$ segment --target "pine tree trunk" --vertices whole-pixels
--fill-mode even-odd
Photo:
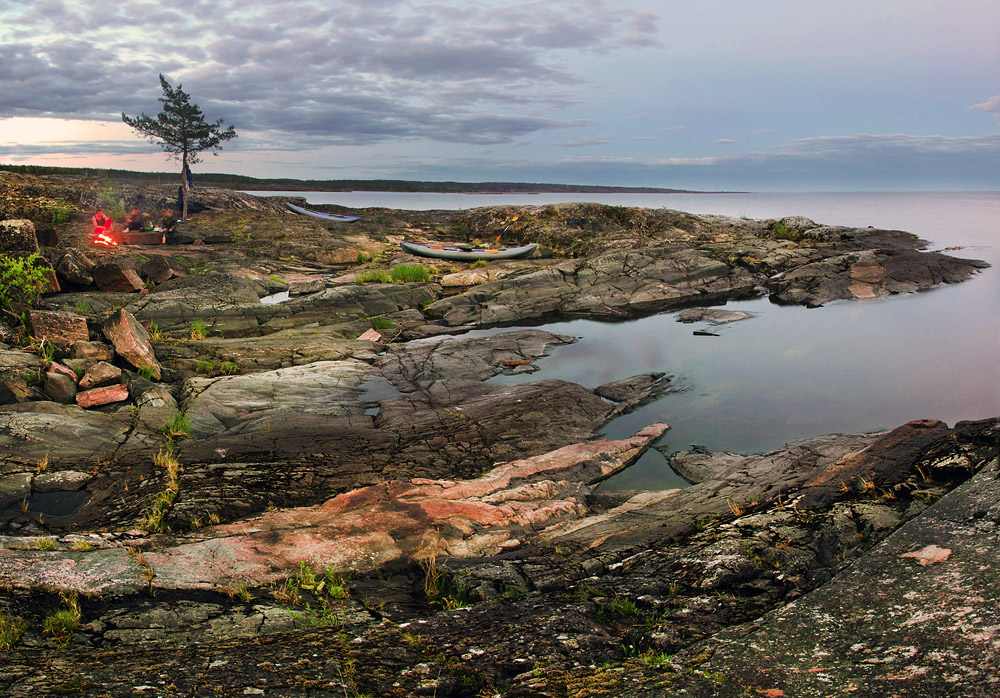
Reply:
[[[186,222],[188,215],[188,210],[189,188],[187,178],[188,165],[187,162],[188,153],[186,151],[183,153],[182,164],[182,170],[181,174],[182,182],[182,203],[181,220]]]

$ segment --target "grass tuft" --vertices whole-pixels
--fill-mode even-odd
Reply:
[[[422,264],[397,264],[392,267],[391,272],[391,280],[396,283],[419,282],[426,282],[430,280],[430,271]]]
[[[17,616],[13,616],[0,612],[0,652],[6,652],[11,650],[20,639],[28,627],[27,621],[22,618]]]

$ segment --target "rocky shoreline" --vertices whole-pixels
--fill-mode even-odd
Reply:
[[[424,212],[365,209],[358,224],[331,227],[284,212],[281,202],[223,190],[197,190],[192,220],[179,226],[177,244],[92,248],[85,219],[100,190],[92,182],[0,174],[1,254],[40,253],[51,268],[49,291],[32,312],[34,345],[10,322],[0,337],[0,633],[0,684],[6,695],[547,696],[767,695],[976,695],[996,691],[996,562],[998,423],[994,416],[950,426],[929,418],[877,434],[821,436],[765,455],[684,452],[671,461],[692,486],[660,492],[595,493],[598,483],[625,468],[670,427],[652,424],[626,440],[596,438],[605,422],[672,389],[669,375],[648,374],[593,389],[552,379],[509,386],[485,381],[502,372],[526,372],[570,337],[527,328],[475,337],[459,332],[566,317],[625,318],[686,308],[713,323],[739,319],[703,307],[752,296],[805,305],[910,292],[965,280],[984,264],[932,252],[907,232],[822,226],[803,218],[757,221],[587,204]],[[419,260],[399,250],[399,239],[471,242],[501,237],[509,244],[536,242],[537,257],[484,266]],[[119,187],[122,202],[151,209],[169,201],[170,192]],[[370,272],[423,263],[427,280],[386,284]],[[57,226],[54,206],[76,212]]]

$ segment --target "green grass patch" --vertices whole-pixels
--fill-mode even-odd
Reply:
[[[74,634],[79,628],[81,623],[81,612],[77,594],[62,594],[61,596],[67,608],[58,609],[51,612],[43,621],[43,632],[52,637],[58,647],[63,648],[69,647],[72,643]]]
[[[200,319],[195,319],[190,323],[188,327],[190,338],[194,340],[199,340],[207,338],[208,334],[208,327],[205,321]]]
[[[373,328],[377,330],[387,329],[391,329],[395,327],[394,322],[390,319],[383,316],[380,316],[373,318],[372,323]]]
[[[168,422],[161,426],[160,430],[168,437],[181,436],[188,436],[190,433],[191,425],[190,420],[185,411],[180,411]]]
[[[355,278],[356,284],[363,285],[371,283],[392,283],[392,276],[386,270],[380,269],[376,269],[374,270],[370,270],[359,273]]]
[[[426,282],[430,280],[430,271],[422,264],[397,264],[392,267],[391,272],[391,280],[396,283],[419,282]]]
[[[195,369],[198,373],[209,374],[213,372],[215,368],[215,362],[211,360],[198,360],[195,365]]]

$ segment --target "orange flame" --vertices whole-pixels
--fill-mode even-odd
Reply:
[[[100,233],[94,238],[93,243],[108,246],[116,246],[119,244],[105,233]]]

